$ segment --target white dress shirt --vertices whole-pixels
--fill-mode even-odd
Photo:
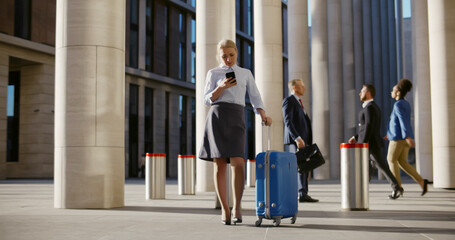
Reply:
[[[257,87],[253,76],[250,70],[234,65],[232,68],[222,64],[215,68],[208,71],[206,79],[206,83],[204,91],[204,104],[209,106],[214,103],[223,102],[238,104],[238,105],[245,106],[245,101],[246,91],[248,91],[250,101],[254,108],[256,113],[257,113],[256,109],[260,108],[265,110],[259,91]],[[211,101],[212,93],[221,82],[226,78],[225,73],[234,71],[236,77],[237,85],[224,90],[222,94],[215,101]]]
[[[362,104],[363,109],[364,108],[371,102],[375,100],[374,99],[371,99],[366,101]]]

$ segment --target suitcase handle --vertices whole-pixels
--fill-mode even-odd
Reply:
[[[262,142],[263,152],[265,152],[271,149],[271,125],[267,126],[266,124],[265,126],[265,121],[262,121]],[[266,128],[268,129],[267,138],[267,149],[266,149],[264,141],[264,129]]]

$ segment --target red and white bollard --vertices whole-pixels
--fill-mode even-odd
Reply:
[[[367,143],[355,144],[346,144],[344,143],[340,145],[341,163],[341,206],[342,210],[369,210],[369,147]]]

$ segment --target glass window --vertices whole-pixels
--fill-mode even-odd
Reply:
[[[186,79],[186,55],[187,57],[186,50],[186,16],[184,13],[180,13],[179,16],[179,30],[180,34],[179,41],[179,79],[183,81],[187,80]]]
[[[192,144],[191,148],[192,150],[191,154],[195,154],[196,152],[196,100],[193,96],[191,99],[191,115],[192,125],[191,123],[192,128],[191,132],[192,134],[191,138],[192,140]]]
[[[153,137],[154,133],[153,128],[153,109],[154,111],[153,104],[153,89],[145,87],[145,102],[144,107],[145,105],[144,114],[144,149],[145,153],[153,153]]]
[[[146,60],[145,58],[146,66],[146,70],[148,71],[152,71],[153,67],[153,40],[154,34],[153,29],[154,31],[153,24],[154,24],[153,17],[153,1],[151,0],[147,0],[146,5]]]
[[[30,39],[31,37],[31,0],[15,0],[14,2],[15,6],[14,11],[14,35],[18,37],[26,39]]]
[[[194,18],[192,18],[191,31],[191,42],[192,40],[191,47],[192,45],[191,54],[192,54],[191,61],[191,83],[195,83],[196,81],[196,22]]]
[[[139,30],[138,23],[138,0],[131,0],[130,3],[130,18],[129,49],[129,66],[138,68],[138,28]]]
[[[138,144],[138,115],[139,117],[138,110],[138,92],[139,86],[132,84],[130,84],[129,99],[129,126],[128,130],[129,140],[128,148],[129,152],[128,157],[129,155],[129,169],[128,174],[129,172],[129,177],[137,177],[139,168],[138,163],[139,165]]]
[[[7,91],[7,153],[7,162],[18,162],[19,158],[19,118],[20,96],[20,71],[9,72],[9,77]]]
[[[180,138],[180,154],[187,154],[187,108],[186,106],[187,100],[186,96],[180,95],[179,98],[179,118]]]
[[[287,7],[284,3],[282,6],[282,26],[283,32],[282,36],[283,48],[283,53],[288,53],[288,44],[287,40],[288,30],[288,14]]]
[[[165,95],[165,143],[166,163],[166,176],[167,178],[170,174],[169,162],[170,148],[170,121],[170,92],[166,92]]]

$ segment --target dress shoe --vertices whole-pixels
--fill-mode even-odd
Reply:
[[[319,200],[318,199],[314,199],[308,195],[303,195],[305,196],[300,196],[299,198],[299,202],[319,202]]]
[[[389,199],[393,199],[394,200],[398,198],[403,195],[404,189],[402,187],[398,187],[400,188],[393,190],[391,195],[389,195]]]
[[[424,183],[423,188],[421,195],[421,196],[425,195],[428,190],[428,183],[429,183],[427,179],[424,179]]]
[[[240,218],[234,217],[232,220],[235,226],[237,223],[242,223],[242,218]]]

